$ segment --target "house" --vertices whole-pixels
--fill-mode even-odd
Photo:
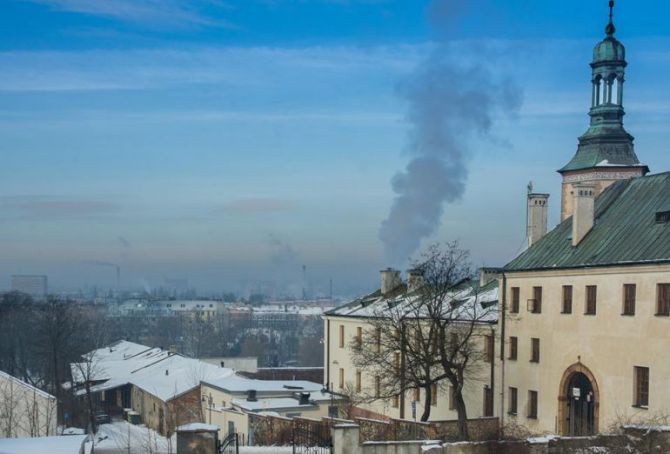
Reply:
[[[218,425],[220,429],[220,437],[233,432],[243,434],[247,440],[253,439],[253,431],[250,424],[250,414],[266,414],[290,418],[298,417],[317,418],[326,417],[332,412],[331,406],[341,403],[343,398],[325,391],[322,384],[298,380],[256,380],[235,375],[212,380],[203,380],[201,389],[204,420],[208,423]]]
[[[379,317],[385,317],[393,311],[402,310],[403,306],[411,307],[419,289],[413,283],[414,276],[410,272],[408,282],[401,282],[399,271],[391,269],[381,270],[381,285],[378,290],[325,313],[324,322],[325,387],[336,393],[354,393],[354,399],[358,396],[372,396],[379,393],[379,377],[357,367],[352,349],[357,345],[364,345],[361,340],[364,334],[374,329],[372,320]],[[453,301],[464,303],[465,312],[480,314],[476,320],[477,342],[487,357],[477,370],[477,378],[467,383],[464,393],[469,418],[493,416],[493,398],[495,375],[493,355],[498,313],[498,283],[495,272],[482,269],[480,282],[465,281],[454,287],[447,297]],[[388,399],[360,399],[354,415],[379,419],[395,418],[410,419],[423,413],[424,390],[407,388],[399,391],[396,397]],[[432,398],[430,420],[456,419],[457,415],[450,386],[445,383],[431,387]]]
[[[625,47],[614,37],[615,29],[610,16],[605,38],[594,47],[592,64],[592,88],[589,129],[580,139],[576,155],[559,172],[562,176],[561,224],[546,234],[546,195],[528,194],[529,220],[529,248],[505,266],[501,280],[501,341],[500,376],[499,413],[504,426],[521,425],[536,433],[557,433],[567,435],[586,435],[603,431],[626,422],[648,422],[670,411],[670,393],[666,385],[670,372],[667,350],[670,336],[670,172],[647,176],[648,168],[639,162],[633,147],[633,137],[623,129],[623,92],[625,60]]]
[[[42,437],[56,434],[57,424],[57,410],[58,404],[55,397],[35,387],[4,372],[0,371],[0,438],[33,437]]]
[[[86,395],[85,382],[89,382],[91,392],[95,395],[97,404],[111,414],[120,415],[126,407],[140,414],[142,423],[164,435],[172,432],[176,426],[202,420],[200,397],[200,381],[206,379],[215,379],[233,375],[233,369],[220,367],[157,348],[153,348],[126,341],[121,341],[107,347],[96,350],[84,355],[86,362],[71,365],[73,380],[80,396]],[[83,375],[81,371],[89,371],[88,376]]]

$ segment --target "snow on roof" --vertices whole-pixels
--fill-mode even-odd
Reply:
[[[220,426],[210,424],[200,423],[189,423],[191,424],[182,425],[177,428],[177,431],[184,432],[209,431],[218,431]]]
[[[36,394],[48,399],[56,399],[54,396],[31,385],[21,380],[2,371],[0,371],[0,378],[3,378],[21,386],[31,391],[36,393]]]
[[[71,435],[69,436],[56,436],[44,437],[22,438],[14,438],[0,439],[0,453],[5,454],[50,453],[48,454],[79,454],[87,437],[86,435]],[[83,452],[90,452],[86,450]]]
[[[453,290],[448,293],[445,298],[450,304],[444,306],[449,313],[448,317],[455,320],[470,320],[474,319],[480,322],[486,322],[493,323],[497,321],[497,306],[499,295],[497,281],[493,281],[480,288],[468,280],[460,285],[455,286]],[[382,295],[379,290],[373,293],[336,308],[326,313],[327,316],[362,317],[360,318],[381,317],[387,314],[402,312],[403,308],[407,308],[407,313],[411,313],[421,307],[420,300],[420,291],[408,292],[404,288],[398,292],[394,292],[389,295]]]
[[[317,408],[315,404],[311,402],[301,405],[299,399],[288,397],[279,397],[275,398],[260,399],[256,401],[250,401],[238,399],[235,399],[231,402],[233,406],[245,410],[254,412],[271,410],[269,411],[287,410],[300,409],[300,410]]]
[[[234,375],[213,380],[211,379],[202,380],[204,384],[219,388],[230,393],[245,393],[250,390],[254,390],[258,393],[276,393],[299,392],[318,392],[323,388],[322,384],[301,380],[264,380],[250,379]]]
[[[93,359],[92,366],[91,381],[98,382],[91,387],[92,392],[97,392],[129,384],[136,386],[164,401],[170,400],[198,386],[201,380],[215,380],[235,374],[232,369],[220,367],[176,354],[157,348],[152,348],[126,341],[122,341],[109,347],[96,350],[90,353]],[[74,381],[79,384],[83,384],[85,376],[80,372],[87,369],[78,367],[77,364],[70,364]],[[79,394],[85,392],[80,389]]]

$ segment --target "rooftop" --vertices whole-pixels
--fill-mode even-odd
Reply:
[[[604,191],[595,201],[595,221],[592,229],[577,246],[572,246],[572,217],[568,218],[534,244],[530,248],[506,265],[505,271],[516,271],[605,266],[670,262],[670,222],[657,222],[657,213],[670,210],[670,171],[616,182]]]

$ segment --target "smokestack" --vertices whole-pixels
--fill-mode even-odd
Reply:
[[[547,215],[548,207],[547,205],[549,194],[537,193],[531,192],[533,186],[529,184],[529,191],[527,195],[527,233],[528,247],[530,247],[547,233]]]
[[[410,293],[415,291],[424,285],[424,281],[423,272],[418,269],[411,269],[407,271],[408,278],[407,279],[407,292]]]
[[[594,224],[594,204],[595,198],[594,187],[592,184],[583,183],[573,186],[573,198],[574,196],[572,223],[572,245],[576,247],[592,228]]]
[[[396,270],[392,268],[388,268],[380,271],[381,283],[381,291],[382,295],[385,295],[392,291],[399,286],[402,282],[400,276],[400,271]]]

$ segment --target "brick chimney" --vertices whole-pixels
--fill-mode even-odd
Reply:
[[[528,247],[530,247],[547,233],[547,215],[549,194],[528,192],[527,197],[527,233]]]
[[[392,268],[388,268],[380,271],[381,281],[381,291],[382,295],[386,295],[398,287],[402,282],[400,276],[400,271],[396,270]]]
[[[594,224],[594,208],[595,194],[594,185],[585,183],[574,185],[573,197],[574,199],[573,205],[572,228],[572,245],[577,246],[592,228]]]

